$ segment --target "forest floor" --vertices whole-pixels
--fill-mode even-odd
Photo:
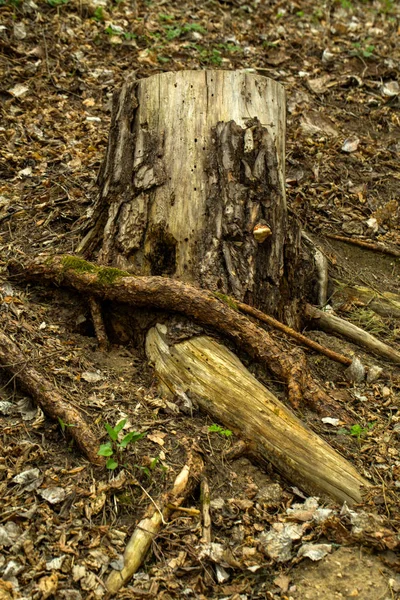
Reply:
[[[393,0],[268,1],[252,0],[215,1],[0,0],[0,266],[1,330],[16,342],[26,359],[75,406],[80,407],[104,444],[108,435],[103,427],[127,419],[126,427],[146,434],[126,451],[123,467],[111,472],[89,464],[70,441],[67,424],[53,423],[23,393],[2,367],[0,397],[0,598],[91,599],[105,597],[104,581],[111,569],[119,567],[126,542],[151,501],[169,488],[185,462],[188,445],[202,454],[211,491],[212,553],[203,553],[199,490],[186,501],[187,512],[176,511],[153,542],[152,550],[132,580],[116,595],[120,598],[273,599],[390,599],[400,597],[400,501],[400,370],[396,366],[318,330],[305,332],[325,345],[384,368],[379,379],[354,385],[346,381],[342,366],[306,350],[314,374],[355,418],[349,423],[324,422],[303,406],[297,415],[350,461],[376,486],[357,512],[305,496],[271,468],[266,471],[243,457],[228,461],[225,455],[236,439],[200,413],[173,412],[161,395],[140,347],[114,343],[108,353],[99,352],[86,298],[61,288],[32,285],[8,277],[7,261],[41,254],[75,253],[97,194],[96,177],[105,154],[113,93],[131,70],[140,78],[161,72],[188,69],[243,69],[272,78],[285,85],[287,97],[287,196],[289,209],[324,250],[336,279],[382,291],[400,293],[400,215],[399,196],[400,174],[400,5]],[[367,304],[331,299],[338,313],[400,350],[399,317],[377,315]],[[327,233],[373,243],[382,243],[394,253],[376,252],[327,237]],[[270,380],[270,388],[285,402],[284,387]],[[309,559],[310,543],[317,555]]]

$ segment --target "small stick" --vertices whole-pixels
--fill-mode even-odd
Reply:
[[[367,249],[373,251],[384,253],[396,257],[400,257],[400,250],[393,249],[389,248],[383,244],[379,243],[368,242],[357,238],[350,238],[343,236],[332,234],[324,234],[327,238],[336,240],[344,242],[355,245],[359,247]]]
[[[175,504],[182,503],[187,496],[192,492],[204,467],[204,463],[199,455],[194,454],[189,457],[188,464],[186,464],[176,478],[172,490],[168,493],[163,495],[156,504],[161,508],[157,511],[152,504],[147,511],[147,516],[138,523],[125,549],[124,556],[124,566],[120,571],[114,570],[111,572],[106,581],[106,588],[110,594],[116,594],[121,587],[126,584],[141,565],[145,558],[153,540],[161,528],[163,522],[167,521],[172,511],[177,509]],[[169,508],[169,504],[174,504],[173,509]]]
[[[348,366],[352,365],[352,359],[338,353],[323,346],[280,322],[259,310],[248,305],[237,301],[233,299],[240,311],[254,317],[276,329],[281,331],[302,344],[326,356],[335,361]]]
[[[201,541],[206,544],[211,544],[211,527],[210,504],[210,491],[208,483],[206,478],[203,478],[200,485],[201,495],[201,501],[203,521],[203,528]]]

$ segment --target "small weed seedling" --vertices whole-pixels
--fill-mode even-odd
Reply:
[[[69,424],[65,422],[59,417],[58,418],[59,424],[63,433],[65,433],[66,429],[69,428],[75,427],[75,425],[73,424]]]
[[[374,422],[369,422],[366,427],[364,427],[358,424],[355,424],[351,426],[350,430],[343,428],[339,429],[337,433],[339,434],[350,435],[356,438],[360,442],[362,438],[364,438],[369,431],[373,428],[375,424]]]
[[[228,429],[225,429],[219,425],[216,424],[212,424],[208,429],[209,432],[213,432],[218,433],[222,436],[227,438],[231,436],[232,435],[232,431]]]
[[[112,470],[116,469],[120,464],[122,456],[122,452],[126,449],[128,445],[136,442],[145,436],[145,433],[131,432],[127,434],[118,442],[118,436],[127,422],[127,419],[123,419],[116,424],[114,428],[109,425],[110,424],[105,423],[105,428],[109,436],[110,440],[104,444],[101,445],[97,455],[108,457],[106,464],[107,469]]]

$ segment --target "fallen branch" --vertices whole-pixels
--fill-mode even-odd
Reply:
[[[392,249],[381,243],[375,243],[369,242],[355,238],[349,238],[345,236],[338,235],[326,233],[328,234],[325,234],[327,238],[336,240],[351,244],[369,250],[386,254],[397,257],[400,257],[400,250]]]
[[[339,298],[340,302],[343,298],[346,302],[360,302],[373,311],[383,317],[396,318],[400,318],[400,295],[390,292],[382,292],[365,286],[351,285],[346,285],[339,281],[334,280],[335,290],[334,298],[335,304]]]
[[[280,348],[265,330],[257,326],[246,317],[237,311],[235,305],[230,306],[229,298],[215,295],[211,292],[185,284],[179,281],[162,277],[135,277],[126,272],[113,268],[101,267],[73,256],[42,257],[22,264],[10,260],[9,267],[10,272],[31,280],[50,281],[71,287],[87,295],[93,295],[99,298],[139,306],[154,307],[187,315],[202,325],[212,327],[229,338],[238,346],[264,365],[288,386],[288,398],[293,407],[297,407],[303,397],[316,408],[330,404],[330,399],[320,386],[315,382],[308,371],[304,354],[295,349],[290,353]]]
[[[283,332],[300,343],[322,354],[335,361],[348,366],[352,364],[352,359],[336,352],[325,347],[287,326],[278,321],[272,317],[246,304],[240,302],[236,302],[237,306],[241,312],[252,316],[278,330]]]
[[[327,332],[341,335],[344,337],[376,354],[385,358],[395,363],[400,364],[400,352],[392,348],[379,340],[374,336],[366,332],[362,329],[347,321],[329,313],[320,310],[307,304],[305,308],[305,314],[309,319],[317,322],[319,328]]]
[[[0,333],[0,362],[15,378],[17,382],[24,391],[29,394],[49,417],[55,420],[60,420],[67,425],[68,430],[79,447],[91,462],[98,465],[104,465],[104,459],[97,455],[99,445],[97,436],[92,431],[79,412],[66,401],[59,393],[54,386],[33,368],[29,365],[29,361],[21,352],[15,343],[1,331]]]
[[[139,568],[145,558],[153,540],[163,525],[169,518],[174,509],[171,505],[181,505],[193,491],[198,482],[204,467],[203,462],[199,455],[193,454],[176,478],[172,490],[161,497],[157,503],[157,509],[151,504],[145,517],[138,523],[125,549],[124,556],[124,567],[119,571],[113,570],[107,578],[106,587],[110,594],[116,594],[121,587],[126,584],[133,575]]]

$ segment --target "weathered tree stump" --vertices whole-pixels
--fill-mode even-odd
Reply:
[[[156,75],[144,80],[128,82],[115,98],[107,154],[99,176],[100,194],[95,211],[96,224],[83,241],[81,249],[93,249],[100,241],[99,261],[141,275],[165,275],[237,298],[293,325],[298,325],[298,301],[304,297],[310,273],[303,270],[299,227],[288,219],[285,196],[285,99],[283,86],[267,78],[239,72],[215,71],[186,71]]]
[[[125,270],[112,293],[95,283],[101,273],[89,269],[90,276],[67,275],[76,286],[89,283],[93,292],[108,297],[129,294],[136,286],[125,275],[147,276],[149,285],[157,284],[161,294],[152,305],[171,307],[171,297],[155,276],[167,277],[214,293],[213,297],[203,297],[204,293],[185,290],[190,306],[189,315],[195,318],[200,306],[209,305],[216,316],[220,310],[215,304],[215,296],[227,303],[227,295],[276,317],[295,328],[299,325],[299,307],[305,300],[312,301],[312,264],[301,245],[300,227],[289,219],[285,199],[285,89],[275,81],[241,72],[212,71],[191,71],[156,75],[144,80],[127,82],[120,93],[115,95],[107,153],[99,176],[100,194],[93,212],[93,226],[79,248],[87,256],[97,253],[97,263]],[[168,353],[165,347],[165,336],[156,336],[152,330],[147,337],[147,355],[155,364],[156,371],[170,391],[180,394],[193,391],[203,410],[219,418],[227,426],[234,426],[257,449],[255,453],[270,460],[289,479],[310,492],[321,492],[341,501],[360,501],[360,487],[367,484],[346,461],[315,436],[251,376],[236,357],[205,336],[192,338],[192,344],[207,348],[208,358],[174,343],[169,330]],[[250,348],[263,345],[260,356],[268,356],[272,371],[287,382],[292,403],[296,405],[304,388],[317,403],[325,394],[312,379],[304,364],[304,357],[294,352],[291,356],[267,335],[244,317],[236,318],[232,310],[223,315],[237,327],[230,335],[238,344],[248,338],[247,329],[255,335]],[[212,388],[227,389],[230,368],[238,394],[213,394]],[[203,315],[201,322],[212,326],[212,320]],[[184,312],[181,301],[176,300],[177,311]],[[164,333],[168,332],[168,320],[164,318]],[[236,411],[238,401],[246,410]],[[165,374],[166,364],[172,376]]]

